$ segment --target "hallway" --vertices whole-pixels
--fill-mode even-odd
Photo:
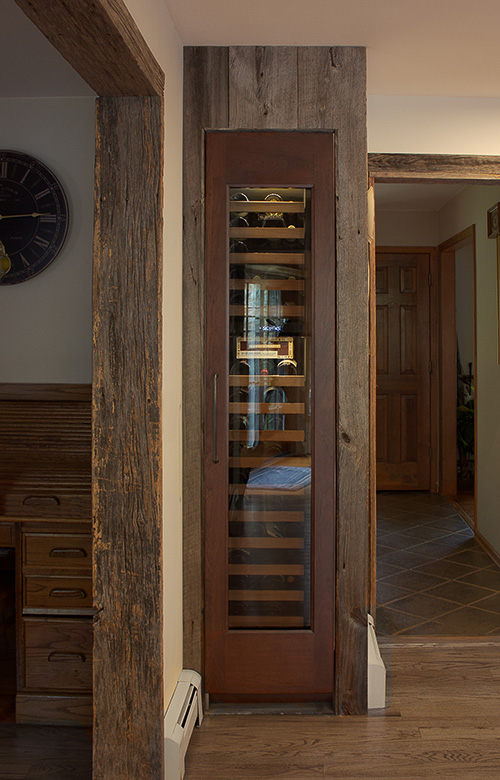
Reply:
[[[460,640],[389,640],[391,645],[382,647],[388,670],[388,708],[368,716],[338,718],[330,715],[207,715],[201,728],[194,732],[186,761],[185,780],[325,780],[423,780],[439,778],[452,780],[497,780],[500,764],[500,715],[498,704],[500,689],[499,638]]]
[[[488,636],[500,635],[500,570],[474,538],[472,531],[445,498],[436,494],[412,492],[380,492],[377,497],[377,636]]]

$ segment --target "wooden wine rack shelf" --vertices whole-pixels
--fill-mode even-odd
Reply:
[[[228,564],[228,571],[229,575],[268,575],[303,576],[304,572],[304,566],[299,564]]]
[[[229,227],[229,238],[248,239],[255,238],[264,240],[273,239],[301,240],[305,238],[305,232],[304,228],[291,226],[289,227]]]
[[[305,414],[305,403],[291,403],[283,402],[267,403],[261,402],[257,403],[237,402],[229,402],[229,414],[255,414],[259,413],[276,414]]]
[[[252,201],[240,200],[242,201],[231,200],[228,204],[228,209],[229,213],[245,212],[248,213],[304,213],[305,207],[304,202],[292,201]]]
[[[264,252],[230,252],[229,256],[231,264],[250,264],[254,263],[262,265],[302,265],[306,262],[304,253]]]
[[[229,310],[230,316],[237,316],[249,318],[255,317],[259,318],[274,317],[304,317],[304,307],[297,305],[285,305],[254,306],[250,305],[230,305]]]
[[[292,522],[304,522],[304,513],[300,511],[285,511],[277,510],[273,511],[267,510],[232,510],[230,513],[230,520],[240,522],[257,522],[261,523]]]
[[[285,430],[281,431],[261,430],[256,431],[252,430],[229,430],[229,441],[244,441],[252,440],[282,442],[302,442],[305,438],[304,430]]]
[[[229,601],[297,601],[299,602],[304,601],[304,591],[300,590],[229,590]]]
[[[230,548],[243,549],[269,549],[273,548],[286,549],[304,549],[304,539],[299,537],[276,538],[262,537],[229,537],[228,542]]]
[[[305,379],[303,375],[229,375],[229,386],[239,386],[243,387],[250,386],[290,386],[301,387],[305,386]]]
[[[258,287],[262,290],[272,290],[303,291],[305,287],[304,280],[290,279],[276,279],[256,278],[235,279],[231,278],[229,281],[229,289],[234,290],[245,290],[249,284],[258,284]]]
[[[230,628],[262,628],[266,627],[277,628],[297,628],[304,627],[304,619],[298,616],[230,616],[228,620],[228,624]]]

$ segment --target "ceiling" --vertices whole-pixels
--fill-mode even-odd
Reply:
[[[183,43],[191,45],[356,45],[368,47],[368,94],[466,96],[500,97],[500,51],[496,21],[499,6],[497,0],[417,0],[279,0],[250,0],[238,2],[234,0],[165,0]]]
[[[420,184],[415,183],[401,184],[388,184],[380,183],[375,185],[375,203],[377,211],[428,211],[437,212],[464,189],[464,185],[455,183],[445,184],[438,183]]]
[[[447,0],[294,0],[252,0],[237,3],[233,0],[165,0],[183,44],[190,45],[358,45],[368,47],[368,94],[500,97],[500,49],[496,27],[498,0],[456,0],[452,3]],[[12,0],[0,0],[0,17],[2,21],[2,67],[0,71],[0,97],[25,96],[93,95],[92,91],[45,39]]]

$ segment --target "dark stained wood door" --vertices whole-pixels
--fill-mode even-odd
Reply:
[[[431,439],[430,418],[430,379],[432,368],[430,361],[430,253],[423,251],[400,248],[376,248],[376,307],[377,383],[376,406],[377,490],[428,490],[430,486]]]
[[[206,689],[213,699],[229,701],[332,699],[334,684],[335,565],[335,467],[336,461],[335,346],[334,136],[330,133],[208,132],[206,150],[206,270],[205,593]]]

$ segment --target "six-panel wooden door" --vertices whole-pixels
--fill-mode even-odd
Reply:
[[[430,252],[387,247],[376,250],[376,311],[377,377],[376,408],[377,490],[428,490],[430,486],[431,440],[430,417],[430,379],[432,368],[430,361]]]

